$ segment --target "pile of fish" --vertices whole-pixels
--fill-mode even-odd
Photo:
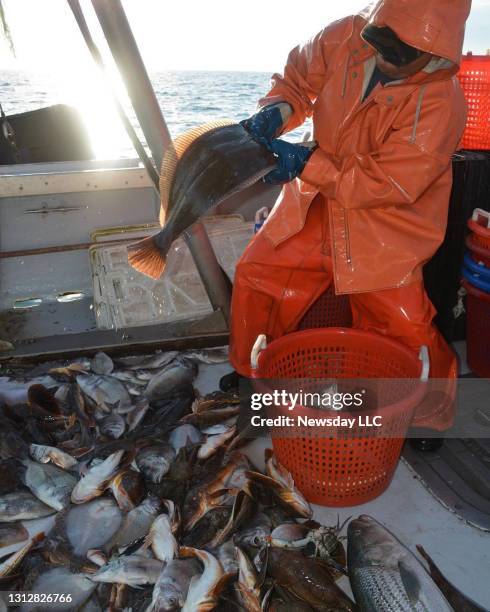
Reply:
[[[191,612],[244,610],[253,612],[352,611],[407,611],[482,610],[448,584],[434,565],[429,565],[434,580],[419,560],[384,527],[366,515],[349,522],[346,538],[343,525],[322,525],[312,519],[312,509],[294,483],[290,474],[267,448],[263,473],[245,455],[245,440],[237,429],[239,398],[231,393],[215,392],[201,398],[193,386],[200,362],[216,362],[227,358],[217,351],[206,353],[161,353],[113,360],[103,353],[68,364],[46,364],[29,371],[17,369],[0,379],[0,397],[4,397],[0,418],[0,590],[65,595],[56,602],[21,602],[20,610],[71,610],[182,611]],[[336,583],[348,574],[356,604]]]

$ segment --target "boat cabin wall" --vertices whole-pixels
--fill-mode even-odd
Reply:
[[[0,339],[13,343],[18,355],[47,351],[48,347],[55,346],[55,351],[91,345],[101,347],[125,342],[131,334],[121,330],[107,339],[97,328],[93,302],[93,275],[91,267],[89,244],[112,238],[103,234],[113,228],[140,229],[146,232],[156,224],[160,206],[159,197],[146,172],[136,160],[121,159],[104,162],[94,161],[0,166]],[[247,220],[252,221],[257,210],[264,206],[272,206],[279,190],[258,184],[220,204],[211,214],[241,214]],[[226,333],[220,320],[203,327]],[[137,336],[150,338],[153,331],[138,329]],[[182,332],[174,329],[164,333],[165,337]]]
[[[88,246],[94,239],[94,232],[117,226],[133,226],[154,223],[159,210],[159,198],[145,171],[136,160],[117,160],[109,162],[69,162],[8,166],[0,167],[0,284],[0,330],[2,339],[8,339],[17,343],[34,337],[79,332],[95,328],[95,318],[92,306],[93,289]]]

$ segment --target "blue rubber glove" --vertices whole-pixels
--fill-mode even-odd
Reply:
[[[280,110],[280,106],[285,103],[277,103],[265,107],[249,118],[240,122],[240,123],[251,135],[257,142],[269,147],[270,143],[279,133],[283,125],[283,118]]]
[[[305,166],[308,159],[313,152],[314,148],[288,142],[277,139],[271,142],[270,148],[277,157],[277,168],[268,173],[263,179],[264,182],[270,184],[283,184],[291,181],[295,178],[300,175]]]

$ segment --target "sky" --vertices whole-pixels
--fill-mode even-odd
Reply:
[[[290,49],[309,38],[331,21],[354,12],[365,6],[368,0],[319,0],[305,4],[299,0],[249,0],[240,3],[220,0],[123,0],[123,5],[130,22],[143,58],[150,71],[169,70],[243,70],[271,72],[281,70]],[[17,59],[12,57],[4,41],[0,41],[0,68],[25,68],[62,74],[68,70],[83,69],[91,60],[65,0],[2,0],[17,51]],[[490,0],[473,0],[473,8],[468,22],[464,50],[471,50],[475,53],[485,53],[490,46]],[[91,4],[88,0],[80,0],[97,41],[104,48],[102,37]],[[300,6],[306,6],[307,10],[300,10]]]

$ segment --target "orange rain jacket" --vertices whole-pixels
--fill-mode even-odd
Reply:
[[[444,237],[452,178],[450,161],[463,132],[466,116],[464,96],[455,75],[460,61],[465,23],[471,4],[471,0],[381,0],[371,12],[345,18],[331,24],[304,46],[295,48],[289,55],[283,76],[274,74],[272,91],[258,103],[262,106],[281,100],[292,105],[293,114],[284,127],[284,132],[294,129],[312,116],[317,147],[299,178],[285,186],[263,230],[274,246],[299,232],[304,226],[308,209],[316,194],[320,191],[327,200],[333,260],[335,290],[338,294],[373,291],[401,286],[422,280],[422,267],[437,249]],[[367,22],[392,28],[403,41],[436,55],[424,69],[406,80],[392,82],[382,87],[378,84],[364,102],[362,97],[375,66],[375,52],[359,35]]]

